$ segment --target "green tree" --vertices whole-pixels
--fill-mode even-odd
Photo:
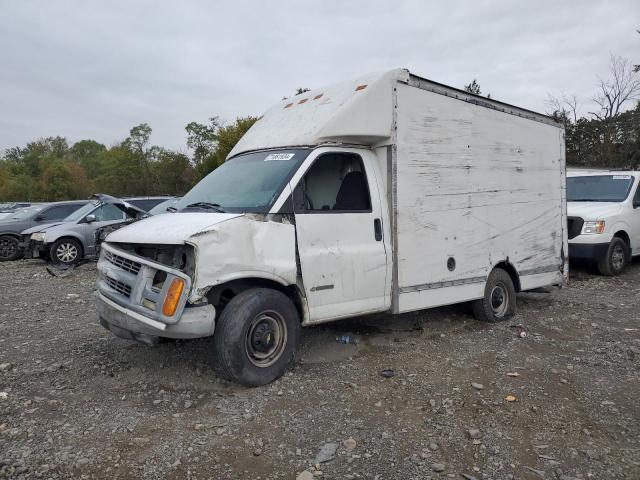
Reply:
[[[153,162],[152,167],[157,188],[152,192],[155,194],[166,194],[182,196],[194,185],[195,175],[194,167],[186,155],[166,150],[162,150],[157,156],[157,160]]]
[[[83,167],[86,173],[89,178],[95,178],[101,174],[102,154],[106,151],[106,147],[104,145],[93,140],[82,140],[75,143],[71,148],[69,152],[71,159]]]
[[[194,151],[193,160],[196,168],[204,162],[208,156],[212,154],[217,142],[216,133],[220,125],[217,117],[211,117],[208,124],[203,124],[196,122],[191,122],[186,125],[185,129],[187,133],[187,147]]]
[[[152,131],[151,127],[147,123],[143,123],[133,127],[130,131],[130,135],[125,141],[126,147],[134,151],[139,153],[143,153],[146,146],[149,142]]]
[[[40,180],[40,184],[38,200],[51,201],[86,198],[91,194],[91,189],[89,181],[83,168],[79,165],[69,161],[61,160],[54,160],[44,171]]]
[[[229,125],[218,128],[216,132],[217,145],[214,151],[196,171],[196,176],[198,179],[202,178],[212,171],[224,162],[226,158],[233,148],[241,138],[257,120],[257,117],[249,116],[237,118],[235,122]]]

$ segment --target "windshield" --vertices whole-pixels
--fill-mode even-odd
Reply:
[[[596,175],[592,176],[585,176],[567,177],[567,201],[604,202],[621,202],[626,199],[633,184],[634,177],[629,175]]]
[[[280,151],[267,151],[251,153],[232,158],[213,171],[189,191],[176,205],[177,210],[183,210],[188,207],[203,211],[212,211],[260,213],[267,213],[286,184],[309,153],[310,149],[288,149]]]
[[[100,201],[94,200],[88,203],[65,218],[62,222],[70,222],[77,221],[81,219],[85,216],[93,211],[96,207],[100,205]]]
[[[26,207],[15,211],[10,214],[10,218],[13,219],[20,220],[28,218],[32,216],[36,213],[42,210],[46,205],[40,205],[36,206]]]

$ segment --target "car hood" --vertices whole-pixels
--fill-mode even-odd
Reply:
[[[55,222],[57,223],[40,224],[23,231],[22,234],[25,235],[44,231],[52,227],[53,227],[57,226],[65,222]]]
[[[147,212],[129,203],[124,200],[105,194],[98,193],[91,196],[96,199],[105,204],[110,204],[116,207],[122,211],[129,216],[135,219],[143,218],[149,215]]]
[[[622,211],[623,205],[622,203],[607,202],[567,202],[567,215],[580,217],[584,220],[595,220],[604,219],[618,214]]]
[[[144,244],[166,244],[173,245],[185,243],[191,236],[207,232],[217,225],[224,222],[245,215],[241,214],[198,212],[178,212],[148,217],[111,233],[106,238],[106,242]]]

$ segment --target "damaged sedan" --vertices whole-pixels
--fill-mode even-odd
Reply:
[[[63,265],[74,265],[84,259],[91,259],[96,257],[96,231],[106,227],[124,223],[133,220],[143,218],[149,215],[147,212],[123,200],[103,194],[96,194],[91,201],[59,222],[36,226],[22,232],[25,256],[29,258],[39,258]]]

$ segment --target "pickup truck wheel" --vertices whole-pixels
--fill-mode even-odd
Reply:
[[[610,243],[606,254],[597,262],[598,270],[602,275],[609,276],[619,275],[624,269],[628,260],[628,249],[627,245],[623,239],[615,236]]]
[[[55,241],[49,250],[49,257],[54,263],[68,265],[73,265],[78,263],[82,258],[82,246],[77,240],[65,238]]]
[[[18,240],[14,237],[6,235],[2,235],[4,236],[0,236],[0,261],[10,261],[15,260],[19,258],[21,254],[18,244]]]
[[[225,307],[216,325],[214,335],[214,345],[216,361],[223,373],[227,378],[243,385],[252,387],[268,384],[281,377],[292,362],[299,342],[301,326],[297,310],[289,298],[279,291],[263,288],[254,288],[242,292],[233,298]]]
[[[512,279],[506,271],[497,267],[492,271],[487,280],[485,287],[485,292],[484,297],[472,302],[473,313],[476,319],[484,321],[496,322],[508,319],[515,315],[516,307],[516,294]]]

